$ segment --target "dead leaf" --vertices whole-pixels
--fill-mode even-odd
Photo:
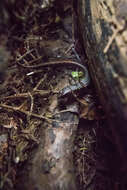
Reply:
[[[80,118],[91,120],[96,120],[97,118],[97,114],[96,107],[94,105],[88,104],[87,106],[83,105],[81,106],[80,113]]]
[[[12,128],[17,129],[17,124],[13,118],[10,118],[10,122],[9,125],[3,125],[4,128]]]

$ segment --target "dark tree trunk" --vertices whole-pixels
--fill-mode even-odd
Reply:
[[[90,73],[100,98],[102,104],[107,114],[114,141],[119,152],[121,158],[126,164],[127,154],[127,35],[126,19],[125,15],[127,6],[127,1],[123,0],[119,1],[107,0],[108,1],[100,0],[79,0],[77,3],[78,10],[76,7],[76,5],[74,5],[77,10],[78,20],[78,26],[80,37],[83,42],[83,46],[90,61],[88,66],[90,71]]]

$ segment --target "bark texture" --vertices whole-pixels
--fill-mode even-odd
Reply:
[[[67,111],[56,114],[54,118],[56,120],[51,123],[52,124],[47,123],[47,125],[45,122],[45,128],[40,134],[41,137],[39,146],[29,162],[26,171],[21,175],[15,189],[34,190],[77,190],[77,185],[75,169],[73,161],[73,152],[75,135],[77,130],[79,119],[78,117],[79,107],[77,103],[73,103],[71,106],[73,111],[75,108],[75,112],[71,112],[73,113]],[[44,128],[44,126],[41,127]]]
[[[88,66],[94,83],[99,94],[100,99],[107,114],[111,128],[113,137],[120,155],[121,159],[126,163],[127,155],[127,96],[127,37],[126,16],[125,12],[127,5],[127,1],[123,0],[119,1],[107,0],[79,0],[77,4],[78,25],[79,33],[88,57],[90,61]]]

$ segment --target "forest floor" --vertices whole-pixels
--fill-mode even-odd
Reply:
[[[2,87],[0,93],[0,189],[9,190],[16,189],[15,185],[21,176],[20,174],[25,168],[31,158],[32,152],[38,149],[42,137],[40,131],[46,121],[52,120],[52,116],[49,109],[49,104],[52,110],[59,100],[53,99],[53,95],[65,85],[61,79],[63,76],[68,74],[68,68],[64,64],[61,68],[60,66],[40,68],[36,69],[32,68],[30,69],[22,67],[22,65],[31,66],[50,61],[67,60],[74,60],[78,62],[78,58],[85,65],[88,61],[80,44],[79,40],[74,38],[74,23],[73,10],[71,4],[67,4],[63,4],[63,8],[61,12],[58,7],[52,7],[41,12],[37,11],[34,16],[34,20],[28,20],[27,32],[16,25],[12,26],[12,31],[13,35],[8,41],[9,46],[12,48],[12,52],[5,78],[1,82]],[[79,185],[78,189],[85,190],[104,190],[117,189],[117,179],[113,179],[111,171],[113,170],[112,159],[113,146],[111,144],[111,140],[105,132],[101,129],[106,128],[106,119],[91,80],[89,86],[84,89],[69,92],[66,97],[62,97],[63,104],[68,104],[68,100],[70,96],[79,104],[80,108],[79,119],[79,123],[75,139],[73,151],[74,164],[76,169],[76,178]],[[69,67],[69,68],[73,74],[77,74],[73,66]]]

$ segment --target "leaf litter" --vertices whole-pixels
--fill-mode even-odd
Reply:
[[[53,4],[49,2],[41,5],[30,0],[25,6],[21,2],[17,4],[18,9],[15,13],[16,21],[12,23],[11,29],[9,33],[8,44],[11,51],[11,55],[8,64],[8,68],[6,72],[6,77],[3,79],[0,92],[0,180],[0,189],[10,190],[15,189],[15,185],[31,156],[32,152],[39,146],[41,136],[39,135],[44,122],[50,123],[53,119],[52,111],[59,104],[59,100],[56,95],[63,87],[69,84],[68,69],[67,67],[53,69],[49,67],[42,69],[28,70],[22,67],[17,63],[28,65],[36,65],[42,62],[46,62],[49,60],[62,58],[63,59],[77,59],[77,55],[75,55],[72,48],[77,44],[79,49],[81,48],[79,42],[74,42],[74,31],[72,17],[73,12],[72,5],[69,1],[59,4],[63,7],[60,12],[58,0]],[[112,189],[112,181],[109,170],[108,162],[110,151],[100,146],[101,140],[105,135],[100,135],[98,141],[98,130],[101,131],[106,122],[106,119],[102,113],[103,111],[98,102],[92,85],[87,89],[83,89],[82,91],[72,92],[68,95],[62,98],[62,102],[60,104],[63,110],[65,104],[67,105],[70,100],[75,99],[80,105],[80,121],[78,131],[76,135],[74,151],[74,162],[77,169],[76,170],[77,181],[79,182],[79,189],[102,190]],[[70,73],[78,73],[70,67]],[[20,32],[18,25],[23,27]],[[84,56],[82,50],[79,56]],[[20,7],[25,10],[20,11]],[[104,142],[108,140],[105,137]],[[20,22],[17,24],[17,20]]]

